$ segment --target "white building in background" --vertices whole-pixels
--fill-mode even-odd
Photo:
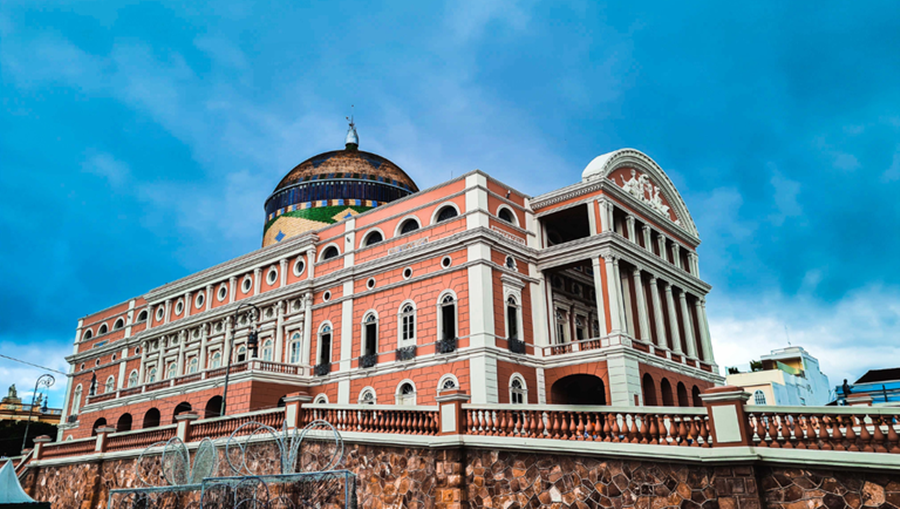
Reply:
[[[751,394],[749,404],[762,405],[805,406],[821,406],[830,402],[830,385],[827,376],[821,372],[818,361],[801,347],[792,346],[787,348],[773,350],[770,354],[761,357],[762,369],[753,372],[729,374],[725,380],[728,385],[741,387]]]

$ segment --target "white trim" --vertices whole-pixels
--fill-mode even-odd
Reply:
[[[202,309],[203,306],[206,301],[205,292],[200,291],[202,292],[198,292],[194,299],[194,305],[195,309]]]
[[[271,265],[266,273],[266,283],[270,286],[274,286],[278,282],[278,278],[279,272],[277,265]]]
[[[367,355],[377,354],[379,350],[380,330],[380,319],[377,310],[373,309],[369,309],[363,313],[362,319],[360,323],[361,325],[361,343],[360,356]],[[367,332],[367,320],[370,316],[374,316],[375,334],[375,340],[374,351],[371,353],[366,353],[366,346],[368,341]]]
[[[373,398],[371,404],[377,404],[377,392],[374,388],[370,386],[366,386],[359,392],[358,399],[358,404],[368,404],[363,402],[363,396],[368,392],[372,393]]]
[[[439,211],[448,206],[452,207],[456,212],[456,216],[453,218],[460,217],[462,213],[458,205],[451,201],[446,201],[437,205],[434,209],[431,216],[431,220],[429,225],[433,225],[438,224],[437,217],[438,219]]]
[[[500,203],[495,212],[495,217],[500,221],[507,224],[511,224],[516,227],[521,228],[518,216],[513,208],[508,205],[504,203]],[[514,222],[510,223],[500,218],[500,211],[504,209],[508,210],[511,214]]]
[[[329,260],[339,258],[342,254],[340,247],[337,242],[330,242],[325,244],[319,252],[317,259],[317,263],[321,263],[325,261],[324,256],[329,247],[334,247],[337,251],[338,254],[335,257],[329,258]]]
[[[306,268],[306,262],[304,256],[299,255],[295,260],[292,266],[292,271],[295,277],[299,277],[305,272]],[[303,265],[302,269],[298,270],[299,263]]]
[[[222,282],[219,286],[216,292],[216,298],[218,302],[223,302],[227,298],[228,294],[228,285],[226,282]],[[224,295],[222,292],[224,289]]]
[[[247,273],[242,279],[240,287],[240,290],[243,295],[247,295],[252,291],[253,287],[253,276]]]
[[[137,369],[133,369],[129,375],[128,377],[127,388],[131,388],[136,387],[140,385],[140,382],[139,373]],[[133,375],[136,382],[134,385],[131,384],[132,378]]]
[[[416,301],[409,299],[402,301],[398,308],[397,315],[397,347],[400,348],[417,344],[418,312]],[[404,340],[403,337],[403,309],[408,305],[412,307],[411,315],[413,319],[412,337]]]
[[[179,316],[183,314],[185,310],[185,303],[183,298],[179,298],[176,302],[174,308],[175,316]],[[179,309],[180,306],[180,311]]]
[[[410,214],[401,218],[397,223],[395,227],[394,238],[401,237],[412,233],[421,229],[422,227],[422,223],[420,219],[414,214]],[[409,220],[414,220],[418,227],[414,230],[405,234],[401,234],[401,226]]]
[[[109,333],[109,327],[106,322],[102,322],[98,328],[97,332],[97,336],[101,336],[106,334]]]
[[[387,240],[387,236],[384,233],[381,228],[377,227],[373,227],[366,230],[362,236],[359,244],[358,249],[364,249],[371,246],[366,245],[369,236],[374,233],[378,233],[381,234],[382,240],[372,245],[373,246],[384,242]]]
[[[454,323],[455,337],[459,338],[460,334],[458,314],[459,316],[459,300],[455,291],[451,289],[446,289],[439,294],[436,304],[437,318],[436,316],[437,328],[437,341],[444,339],[442,336],[444,331],[443,322],[443,301],[447,295],[452,296],[454,309]]]
[[[417,403],[417,389],[415,383],[409,378],[402,380],[397,384],[395,391],[395,405],[401,405],[400,399],[403,395],[401,393],[401,388],[406,384],[410,384],[413,390],[411,395],[412,400],[411,405],[402,405],[403,406],[415,406]]]
[[[75,388],[73,392],[73,396],[72,407],[70,414],[73,415],[77,415],[81,409],[82,403],[83,393],[83,389],[82,384],[79,383]]]
[[[446,255],[442,257],[440,264],[442,269],[448,269],[452,267],[452,258],[450,255]],[[449,261],[448,262],[445,266],[445,260]]]
[[[455,389],[461,389],[459,382],[456,376],[451,373],[446,373],[439,379],[436,390],[436,394],[439,394],[444,391],[443,387],[445,382],[451,379],[455,385]]]
[[[314,399],[312,403],[313,404],[315,405],[320,404],[329,404],[329,400],[327,394],[323,393],[319,393]]]
[[[328,333],[331,335],[330,344],[331,350],[328,354],[328,362],[333,363],[333,354],[335,335],[334,326],[330,320],[322,321],[317,329],[317,348],[314,365],[320,365],[322,341],[322,337],[326,325],[329,329]]]
[[[118,317],[115,321],[113,327],[113,331],[119,330],[125,327],[125,321],[122,317]],[[120,321],[122,325],[116,325],[120,323]]]
[[[513,381],[519,381],[521,385],[521,395],[523,400],[521,404],[527,405],[529,403],[528,398],[528,388],[527,383],[522,375],[518,372],[514,372],[509,378],[508,382],[509,400],[509,404],[520,404],[514,402],[514,392]]]

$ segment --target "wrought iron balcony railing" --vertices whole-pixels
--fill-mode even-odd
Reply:
[[[329,361],[329,363],[322,363],[315,366],[314,371],[315,376],[325,376],[331,372],[332,365]]]
[[[396,349],[396,361],[405,361],[410,360],[416,357],[416,352],[417,348],[415,344],[410,346],[403,347]]]
[[[438,345],[438,352],[442,354],[447,353],[451,353],[457,350],[458,341],[456,337],[452,337],[450,338],[446,338],[439,340]]]
[[[524,354],[526,351],[525,346],[525,342],[517,338],[508,338],[508,347],[510,352],[518,354]]]
[[[365,355],[360,358],[360,364],[362,368],[369,368],[374,366],[377,362],[377,354],[368,354],[370,355]]]

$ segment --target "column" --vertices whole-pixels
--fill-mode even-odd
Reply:
[[[645,224],[642,228],[642,232],[644,241],[644,245],[647,251],[652,252],[651,235],[651,228]]]
[[[213,296],[213,285],[207,285],[205,289],[205,310],[208,311],[211,309]]]
[[[198,361],[199,365],[198,367],[201,372],[207,369],[207,349],[209,325],[204,324],[201,328],[201,337],[199,357]],[[209,293],[208,288],[207,286],[207,293]]]
[[[695,266],[696,254],[690,251],[687,252],[688,266],[688,272],[693,275],[696,275]]]
[[[191,292],[186,292],[183,297],[184,301],[184,317],[190,316],[192,311],[193,306],[192,297],[193,296]]]
[[[141,357],[139,369],[139,385],[143,385],[145,382],[145,372],[147,360],[147,353],[149,342],[141,342]]]
[[[652,275],[649,282],[650,287],[650,291],[652,298],[652,304],[654,311],[654,316],[657,333],[657,345],[661,348],[668,349],[667,337],[665,328],[664,319],[659,292],[659,284],[662,282]]]
[[[184,375],[184,365],[185,349],[185,345],[188,340],[190,336],[186,331],[179,332],[179,345],[178,352],[176,373],[176,377]]]
[[[225,334],[223,343],[222,356],[222,367],[226,366],[230,361],[232,339],[232,316],[228,316],[225,321]]]
[[[235,302],[236,283],[237,278],[233,276],[229,278],[229,287],[228,302],[231,303]],[[223,356],[226,355],[223,351]]]
[[[680,245],[677,243],[673,243],[673,262],[676,267],[682,268],[681,260]]]
[[[700,313],[698,317],[700,324],[700,329],[704,347],[704,360],[711,364],[715,363],[713,351],[711,343],[711,336],[709,332],[708,324],[705,305],[705,299],[698,299]]]
[[[273,358],[274,362],[284,363],[283,354],[283,350],[284,336],[283,331],[284,311],[287,304],[283,299],[276,304],[276,313],[277,311],[276,325],[275,346]],[[286,263],[286,259],[282,261]]]
[[[603,287],[602,284],[601,272],[604,268],[601,265],[600,258],[594,257],[592,260],[592,264],[594,277],[593,278],[597,310],[597,314],[599,326],[599,336],[601,337],[606,336],[608,332],[607,328],[605,312]]]
[[[259,294],[261,284],[262,270],[261,268],[256,268],[254,271],[253,291],[253,295]]]
[[[658,249],[660,254],[661,258],[667,261],[668,259],[666,251],[666,239],[664,235],[660,233],[657,238]]]
[[[622,316],[623,308],[620,289],[621,289],[619,277],[618,262],[612,255],[606,255],[605,260],[609,298],[610,317],[611,321],[610,328],[610,333],[619,334],[623,332],[623,326],[625,322]]]
[[[676,312],[672,289],[671,285],[666,282],[663,282],[665,290],[672,340],[673,349],[672,350],[674,353],[681,354],[682,352],[680,337],[680,333],[678,327],[677,313]]]
[[[609,212],[608,213],[609,206],[608,202],[604,199],[600,199],[598,203],[599,203],[599,212],[600,228],[601,232],[611,231],[611,226]]]
[[[680,303],[684,325],[685,340],[687,347],[687,353],[689,357],[697,358],[696,344],[694,339],[693,326],[690,313],[687,306],[686,297],[686,292],[682,291],[679,294]]]
[[[624,298],[622,292],[622,283],[621,274],[618,257],[613,257],[614,278],[614,286],[616,293],[616,302],[622,332],[627,331],[627,317],[625,311]]]
[[[636,237],[635,220],[634,216],[630,214],[626,216],[626,223],[628,238],[632,243],[639,244]]]
[[[168,323],[169,322],[170,314],[170,309],[171,299],[166,299],[164,305],[164,323]]]
[[[287,282],[287,275],[288,259],[280,259],[280,269],[279,273],[280,277],[280,287],[286,286]]]
[[[640,339],[649,342],[651,339],[649,319],[644,290],[642,281],[640,268],[636,267],[633,271],[633,278],[638,311],[639,335]]]
[[[316,253],[314,248],[311,248],[306,251],[306,264],[307,266],[306,271],[307,275],[307,279],[314,279],[314,268],[316,257],[315,259]]]
[[[303,344],[301,350],[301,364],[305,367],[310,366],[311,348],[311,333],[314,326],[312,322],[312,313],[313,295],[311,292],[307,292],[304,296],[304,311],[303,334]],[[312,269],[312,264],[308,263],[307,271]]]

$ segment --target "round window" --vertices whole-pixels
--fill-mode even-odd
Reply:
[[[183,301],[180,300],[176,303],[175,310],[176,315],[181,314],[183,310],[184,306]]]
[[[164,315],[164,310],[163,306],[159,306],[157,309],[156,316],[157,321],[162,320]]]
[[[81,363],[80,367],[80,371],[83,371],[85,368],[85,363]]]
[[[375,287],[376,282],[374,278],[369,278],[366,283],[366,287],[371,290],[372,289]]]
[[[116,361],[117,360],[117,356],[116,354],[112,354],[111,359],[112,361]]]
[[[299,277],[305,270],[305,263],[302,258],[298,258],[295,262],[293,268],[293,272],[295,276]]]
[[[507,256],[505,262],[506,267],[511,269],[515,269],[516,267],[516,263],[513,257],[509,256]]]
[[[268,271],[267,276],[267,283],[270,285],[274,285],[276,281],[278,276],[278,272],[276,268],[273,267]]]
[[[95,362],[95,366],[99,366],[100,364],[100,359],[96,359]]]
[[[404,279],[409,279],[412,277],[413,273],[412,268],[408,267],[404,269],[402,274]]]
[[[217,297],[218,301],[222,301],[226,298],[228,291],[228,290],[227,286],[223,283],[219,288],[217,293]]]
[[[251,290],[252,284],[252,277],[248,276],[246,276],[243,280],[241,287],[242,293],[246,294],[247,293]]]
[[[198,294],[195,299],[195,307],[199,309],[200,308],[202,307],[205,301],[205,296],[203,292],[199,293]]]
[[[450,256],[445,256],[441,261],[441,265],[443,268],[447,268],[451,266],[452,260]]]
[[[140,347],[136,347],[134,350],[134,354],[137,355],[141,353],[141,349]]]
[[[331,299],[331,292],[329,291],[325,291],[323,294],[323,301],[327,302],[328,301]]]

